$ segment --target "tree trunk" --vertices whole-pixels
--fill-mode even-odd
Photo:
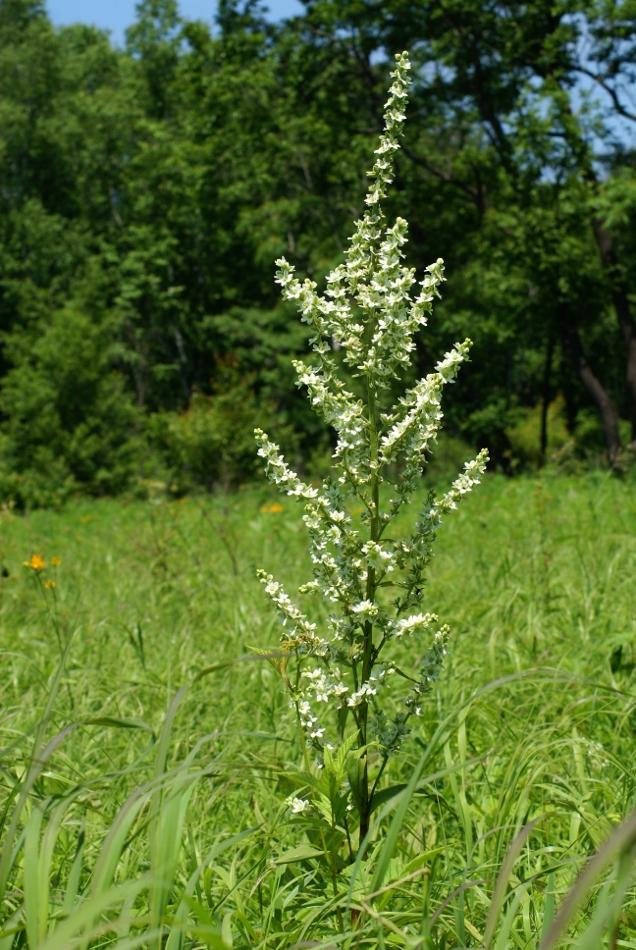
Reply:
[[[593,223],[594,232],[602,263],[611,283],[612,299],[624,343],[626,363],[626,374],[628,394],[628,410],[631,427],[631,440],[636,442],[636,325],[631,313],[627,286],[620,266],[617,259],[611,232],[596,218]]]
[[[550,379],[554,346],[554,339],[550,330],[547,342],[544,370],[542,400],[541,426],[540,445],[540,469],[544,466],[546,457],[548,440],[548,414],[550,399]]]
[[[570,304],[565,301],[560,303],[558,314],[564,349],[568,355],[576,372],[595,402],[600,414],[610,464],[614,466],[621,452],[621,445],[619,431],[619,416],[611,397],[592,369],[588,361],[583,348],[579,333],[572,316]]]

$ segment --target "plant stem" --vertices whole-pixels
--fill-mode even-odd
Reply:
[[[383,757],[383,759],[379,771],[374,781],[370,796],[370,800],[369,804],[371,808],[373,800],[374,795],[379,781],[388,762],[388,754]]]
[[[320,837],[324,855],[331,874],[334,897],[336,899],[338,894],[337,875],[337,854],[333,848],[328,848],[323,829],[320,827]],[[298,710],[298,704],[296,704],[297,721],[299,728],[306,771],[311,772],[311,767],[308,752],[307,745]],[[344,923],[341,908],[337,905],[336,910],[339,929],[341,933],[344,931]],[[332,845],[334,838],[334,817],[332,812]]]
[[[332,883],[334,896],[336,900],[338,895],[337,876],[338,871],[337,866],[337,849],[335,832],[336,828],[335,816],[333,810],[333,802],[332,805],[331,838],[332,847],[330,852],[331,860]],[[344,933],[344,922],[340,906],[336,904],[336,912],[340,933]],[[321,828],[321,833],[324,841],[324,836]]]
[[[374,377],[370,374],[367,378],[369,421],[369,445],[371,472],[371,503],[370,540],[377,543],[379,531],[378,439],[376,417],[376,395]],[[360,816],[359,842],[361,846],[369,828],[371,798],[369,792],[368,757],[366,751],[363,756],[359,790]],[[369,620],[365,622],[364,632],[361,683],[366,683],[369,679],[374,664],[373,643],[373,622]],[[360,726],[359,741],[360,747],[367,746],[368,703],[364,701],[360,707]],[[369,566],[367,576],[366,599],[373,604],[376,594],[376,573],[374,568]]]

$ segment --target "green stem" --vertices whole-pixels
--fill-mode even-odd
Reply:
[[[371,807],[373,800],[374,795],[379,781],[388,762],[388,755],[384,755],[381,766],[373,784],[370,796],[370,807]]]
[[[371,470],[371,505],[370,540],[374,542],[378,540],[380,522],[379,513],[378,442],[376,415],[376,395],[373,375],[368,375],[367,380],[369,419],[369,446]],[[363,758],[363,765],[359,791],[360,809],[360,822],[359,841],[362,842],[369,829],[371,799],[369,792],[368,757],[365,751]],[[361,684],[366,683],[369,679],[374,664],[373,645],[373,624],[369,619],[364,626]],[[368,703],[364,702],[360,704],[360,722],[359,743],[360,747],[367,746]],[[374,567],[369,567],[367,575],[366,599],[374,604],[376,592],[376,573]]]
[[[335,900],[338,896],[337,875],[337,847],[335,846],[336,830],[335,816],[333,810],[333,802],[332,805],[331,838],[332,845],[331,855],[332,886]],[[336,904],[336,910],[338,925],[340,933],[344,933],[344,922],[340,906]]]
[[[334,898],[338,897],[337,872],[337,855],[333,848],[328,848],[323,829],[321,827],[319,832],[324,855],[331,875]],[[311,774],[311,766],[309,758],[307,744],[298,709],[298,704],[296,701],[296,711],[297,719],[306,771]],[[344,923],[341,909],[338,905],[336,910],[339,929],[341,933],[344,931]],[[332,845],[334,838],[334,819],[332,810]]]

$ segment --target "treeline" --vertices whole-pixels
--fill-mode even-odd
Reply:
[[[28,506],[55,502],[77,490],[105,494],[162,481],[173,491],[235,483],[255,474],[254,424],[268,429],[308,470],[325,468],[329,440],[296,388],[289,358],[305,351],[306,328],[278,297],[273,262],[281,253],[317,282],[342,256],[355,217],[360,216],[393,53],[407,48],[416,66],[404,149],[400,156],[390,211],[410,221],[409,260],[419,269],[443,255],[449,280],[418,352],[413,374],[425,373],[449,344],[468,334],[475,342],[472,361],[448,399],[448,430],[454,437],[490,448],[493,464],[508,472],[558,456],[563,465],[600,452],[620,467],[636,437],[636,8],[631,0],[411,0],[306,0],[304,15],[273,26],[256,3],[220,2],[216,28],[182,20],[174,0],[143,0],[123,51],[112,46],[106,33],[84,26],[54,29],[37,0],[0,0],[0,499]]]

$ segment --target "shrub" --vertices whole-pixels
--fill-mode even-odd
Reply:
[[[141,416],[125,389],[123,376],[112,369],[109,349],[110,333],[104,325],[93,323],[87,315],[73,308],[55,312],[47,324],[39,323],[32,336],[9,337],[6,351],[13,365],[1,382],[0,405],[3,417],[0,427],[0,496],[23,507],[34,507],[60,503],[76,489],[95,495],[117,492],[127,487],[136,472]]]
[[[211,396],[195,390],[186,410],[180,413],[174,412],[160,414],[150,421],[150,437],[159,450],[168,470],[169,488],[177,494],[199,488],[210,491],[219,487],[224,490],[251,479],[257,474],[258,462],[254,450],[253,433],[256,423],[267,416],[289,450],[294,451],[295,443],[291,428],[285,425],[273,404],[264,404],[253,390],[251,378],[240,377],[231,360],[225,360],[215,380]]]

